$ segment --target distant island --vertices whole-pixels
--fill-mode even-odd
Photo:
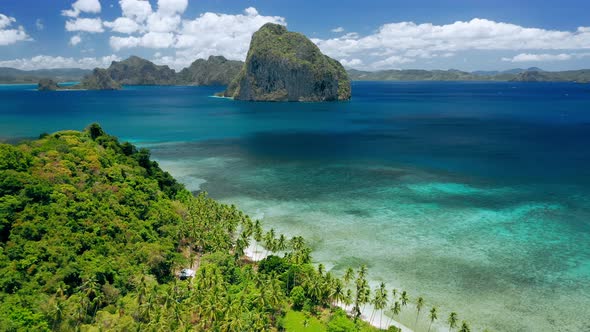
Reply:
[[[81,83],[71,86],[59,86],[56,78],[45,78],[39,79],[38,90],[43,91],[68,90],[118,90],[124,85],[194,85],[205,86],[214,85],[227,86],[241,68],[244,62],[228,60],[222,56],[210,56],[208,60],[198,59],[189,66],[178,73],[167,66],[159,66],[145,59],[136,56],[132,56],[123,61],[113,61],[109,68],[105,69],[97,68],[78,79]]]
[[[467,72],[453,69],[449,70],[422,70],[416,69],[394,70],[370,71],[363,71],[352,69],[348,69],[348,74],[353,81],[507,81],[530,82],[565,82],[590,83],[590,70],[579,70],[552,72],[541,70],[543,69],[533,67],[526,69],[520,69],[520,68],[503,71],[481,71]]]
[[[231,83],[223,95],[237,100],[256,101],[329,101],[348,100],[351,96],[350,80],[343,66],[337,61],[323,54],[313,42],[300,33],[290,32],[282,25],[268,23],[263,26],[253,35],[246,61],[237,77]]]
[[[29,70],[29,71],[6,67],[0,67],[0,84],[36,84],[43,79],[50,79],[57,82],[76,82],[81,80],[85,76],[91,73],[91,70],[75,68],[55,69],[49,69]]]

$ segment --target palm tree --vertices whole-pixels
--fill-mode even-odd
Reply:
[[[287,240],[284,234],[281,234],[278,239],[277,242],[277,250],[279,251],[283,251],[287,250]]]
[[[415,322],[414,329],[416,329],[417,324],[421,310],[424,304],[424,300],[422,297],[418,297],[416,304],[416,308],[417,312],[416,320]]]
[[[457,314],[456,312],[451,312],[447,321],[447,322],[449,325],[449,332],[457,326],[458,319]]]
[[[367,282],[365,278],[367,270],[366,266],[364,264],[359,270],[356,282],[356,289],[354,305],[354,309],[355,321],[361,316],[361,306],[365,304],[369,301],[370,290]]]
[[[395,301],[391,308],[392,316],[388,324],[386,325],[390,325],[392,320],[394,320],[396,315],[399,315],[401,311],[401,307],[399,302],[397,301]]]
[[[344,282],[346,287],[348,287],[351,280],[353,279],[354,275],[354,271],[350,266],[346,271],[343,278]]]
[[[437,309],[436,307],[432,307],[429,314],[430,324],[428,330],[428,332],[430,332],[431,327],[434,321],[438,319],[437,313]]]
[[[385,284],[382,282],[378,291],[379,297],[378,296],[378,301],[375,302],[375,308],[380,311],[380,316],[379,325],[381,326],[383,319],[383,310],[387,305],[388,300],[387,291]]]
[[[469,332],[471,331],[469,326],[466,321],[462,321],[462,324],[460,329],[459,332]]]
[[[409,298],[406,291],[403,291],[400,298],[402,307],[406,306],[409,301]]]
[[[263,237],[263,232],[260,220],[256,220],[253,227],[253,237],[255,241],[254,256],[256,255],[257,249],[257,245],[262,241]]]

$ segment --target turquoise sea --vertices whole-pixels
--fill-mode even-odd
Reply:
[[[590,85],[562,83],[354,82],[352,101],[337,103],[250,103],[210,97],[223,87],[128,87],[121,91],[80,91],[37,93],[32,86],[0,86],[0,140],[13,141],[63,129],[81,129],[92,122],[99,122],[108,132],[152,150],[153,157],[192,191],[205,190],[216,199],[235,204],[277,231],[291,235],[304,235],[314,248],[314,260],[341,274],[346,267],[368,264],[370,278],[408,291],[411,297],[424,296],[427,306],[438,305],[443,321],[452,309],[479,331],[486,327],[493,331],[590,331]],[[409,310],[402,318],[410,327],[414,325],[415,313]]]

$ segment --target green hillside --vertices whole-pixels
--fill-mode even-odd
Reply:
[[[317,269],[310,264],[310,250],[299,236],[289,240],[271,230],[264,232],[260,223],[252,220],[235,207],[218,203],[204,194],[194,197],[150,159],[149,151],[137,148],[104,133],[98,125],[92,125],[83,132],[67,131],[41,135],[40,139],[16,145],[0,144],[0,331],[104,331],[187,331],[281,331],[285,324],[297,325],[298,314],[285,318],[285,312],[302,310],[318,319],[313,322],[325,326],[352,326],[354,330],[372,330],[360,319],[355,323],[332,306],[337,303],[351,302],[358,306],[369,301],[365,270],[359,272],[356,289],[359,295],[355,299],[345,294],[343,281],[324,271],[322,265]],[[269,252],[278,252],[258,263],[250,262],[243,251],[254,239]],[[181,281],[177,276],[182,267],[196,270],[196,277]]]

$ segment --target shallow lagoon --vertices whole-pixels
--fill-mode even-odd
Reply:
[[[269,226],[289,235],[304,235],[314,247],[314,259],[339,272],[350,266],[369,265],[371,278],[408,290],[411,297],[424,296],[428,306],[436,304],[444,314],[453,309],[479,329],[487,327],[494,331],[590,331],[590,229],[590,86],[577,84],[519,83],[354,83],[352,102],[322,104],[246,103],[208,97],[223,88],[173,87],[129,87],[123,91],[52,93],[38,93],[27,87],[0,87],[0,138],[7,140],[29,137],[61,129],[80,129],[92,121],[99,121],[108,132],[152,149],[153,156],[192,190],[207,190],[212,197],[237,205]],[[404,318],[413,326],[414,313]]]

